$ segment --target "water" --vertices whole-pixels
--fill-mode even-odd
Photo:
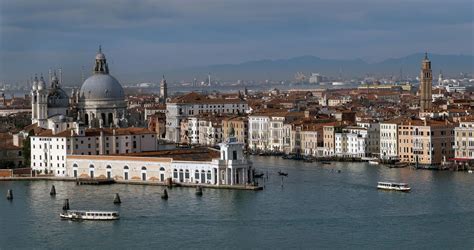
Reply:
[[[406,169],[391,169],[359,163],[334,163],[330,165],[298,162],[272,157],[253,157],[254,165],[270,176],[264,191],[257,192],[247,191],[204,189],[204,196],[197,197],[192,188],[174,188],[169,191],[170,199],[164,202],[160,197],[163,187],[131,185],[89,186],[77,186],[73,183],[41,181],[31,182],[0,182],[0,249],[23,248],[148,248],[170,247],[177,248],[347,248],[383,248],[472,249],[474,245],[474,175],[465,173],[425,171]],[[122,219],[112,222],[83,222],[61,221],[58,216],[64,198],[69,198],[72,209],[88,209],[119,210]],[[379,180],[390,180],[411,183],[412,193],[379,191],[374,187]],[[114,195],[119,192],[123,203],[119,207],[113,204]],[[5,199],[7,189],[13,189],[14,199],[11,203]],[[48,194],[52,184],[56,186],[57,195],[54,199]],[[283,180],[275,173],[280,169],[290,174]]]

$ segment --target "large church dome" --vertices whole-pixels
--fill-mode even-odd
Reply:
[[[86,79],[83,84],[80,91],[80,98],[86,101],[91,100],[103,101],[110,100],[115,100],[124,101],[124,92],[122,87],[118,80],[109,74],[108,64],[107,64],[105,55],[102,52],[100,47],[95,59],[96,61],[93,72],[93,75]]]
[[[81,88],[80,92],[80,96],[87,100],[108,99],[117,99],[124,100],[124,92],[122,87],[120,83],[113,76],[106,74],[94,74],[85,80]]]

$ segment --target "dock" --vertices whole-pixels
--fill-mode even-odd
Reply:
[[[113,179],[99,179],[83,178],[79,178],[78,180],[77,178],[76,184],[81,185],[108,185],[116,183],[117,182]]]

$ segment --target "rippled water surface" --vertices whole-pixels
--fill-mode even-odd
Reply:
[[[164,187],[135,185],[79,186],[69,182],[34,181],[0,182],[0,249],[25,248],[154,248],[162,247],[185,248],[376,248],[472,249],[474,245],[474,174],[403,169],[391,169],[359,163],[334,163],[330,165],[298,162],[272,157],[253,157],[254,166],[270,175],[265,184],[265,190],[260,192],[227,190],[205,189],[203,197],[196,197],[192,188],[174,188],[169,191],[170,200],[164,201],[159,197]],[[71,209],[119,210],[122,219],[112,222],[81,222],[61,221],[58,216],[64,198],[70,198]],[[389,180],[409,183],[412,187],[412,193],[378,191],[375,187],[377,181]],[[114,193],[120,193],[122,203],[119,207],[113,204]],[[8,189],[13,189],[14,199],[11,203],[4,198]],[[48,196],[52,183],[56,186],[57,194],[54,198]],[[283,180],[275,173],[280,169],[290,174]]]

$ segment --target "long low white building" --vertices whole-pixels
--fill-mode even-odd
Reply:
[[[164,182],[170,177],[174,183],[192,184],[223,185],[244,185],[252,183],[252,163],[246,159],[243,153],[243,143],[238,142],[233,138],[229,138],[229,141],[220,144],[220,150],[205,148],[167,150],[152,152],[127,154],[110,156],[104,155],[71,155],[67,157],[67,176],[77,178],[106,178],[125,181]]]

